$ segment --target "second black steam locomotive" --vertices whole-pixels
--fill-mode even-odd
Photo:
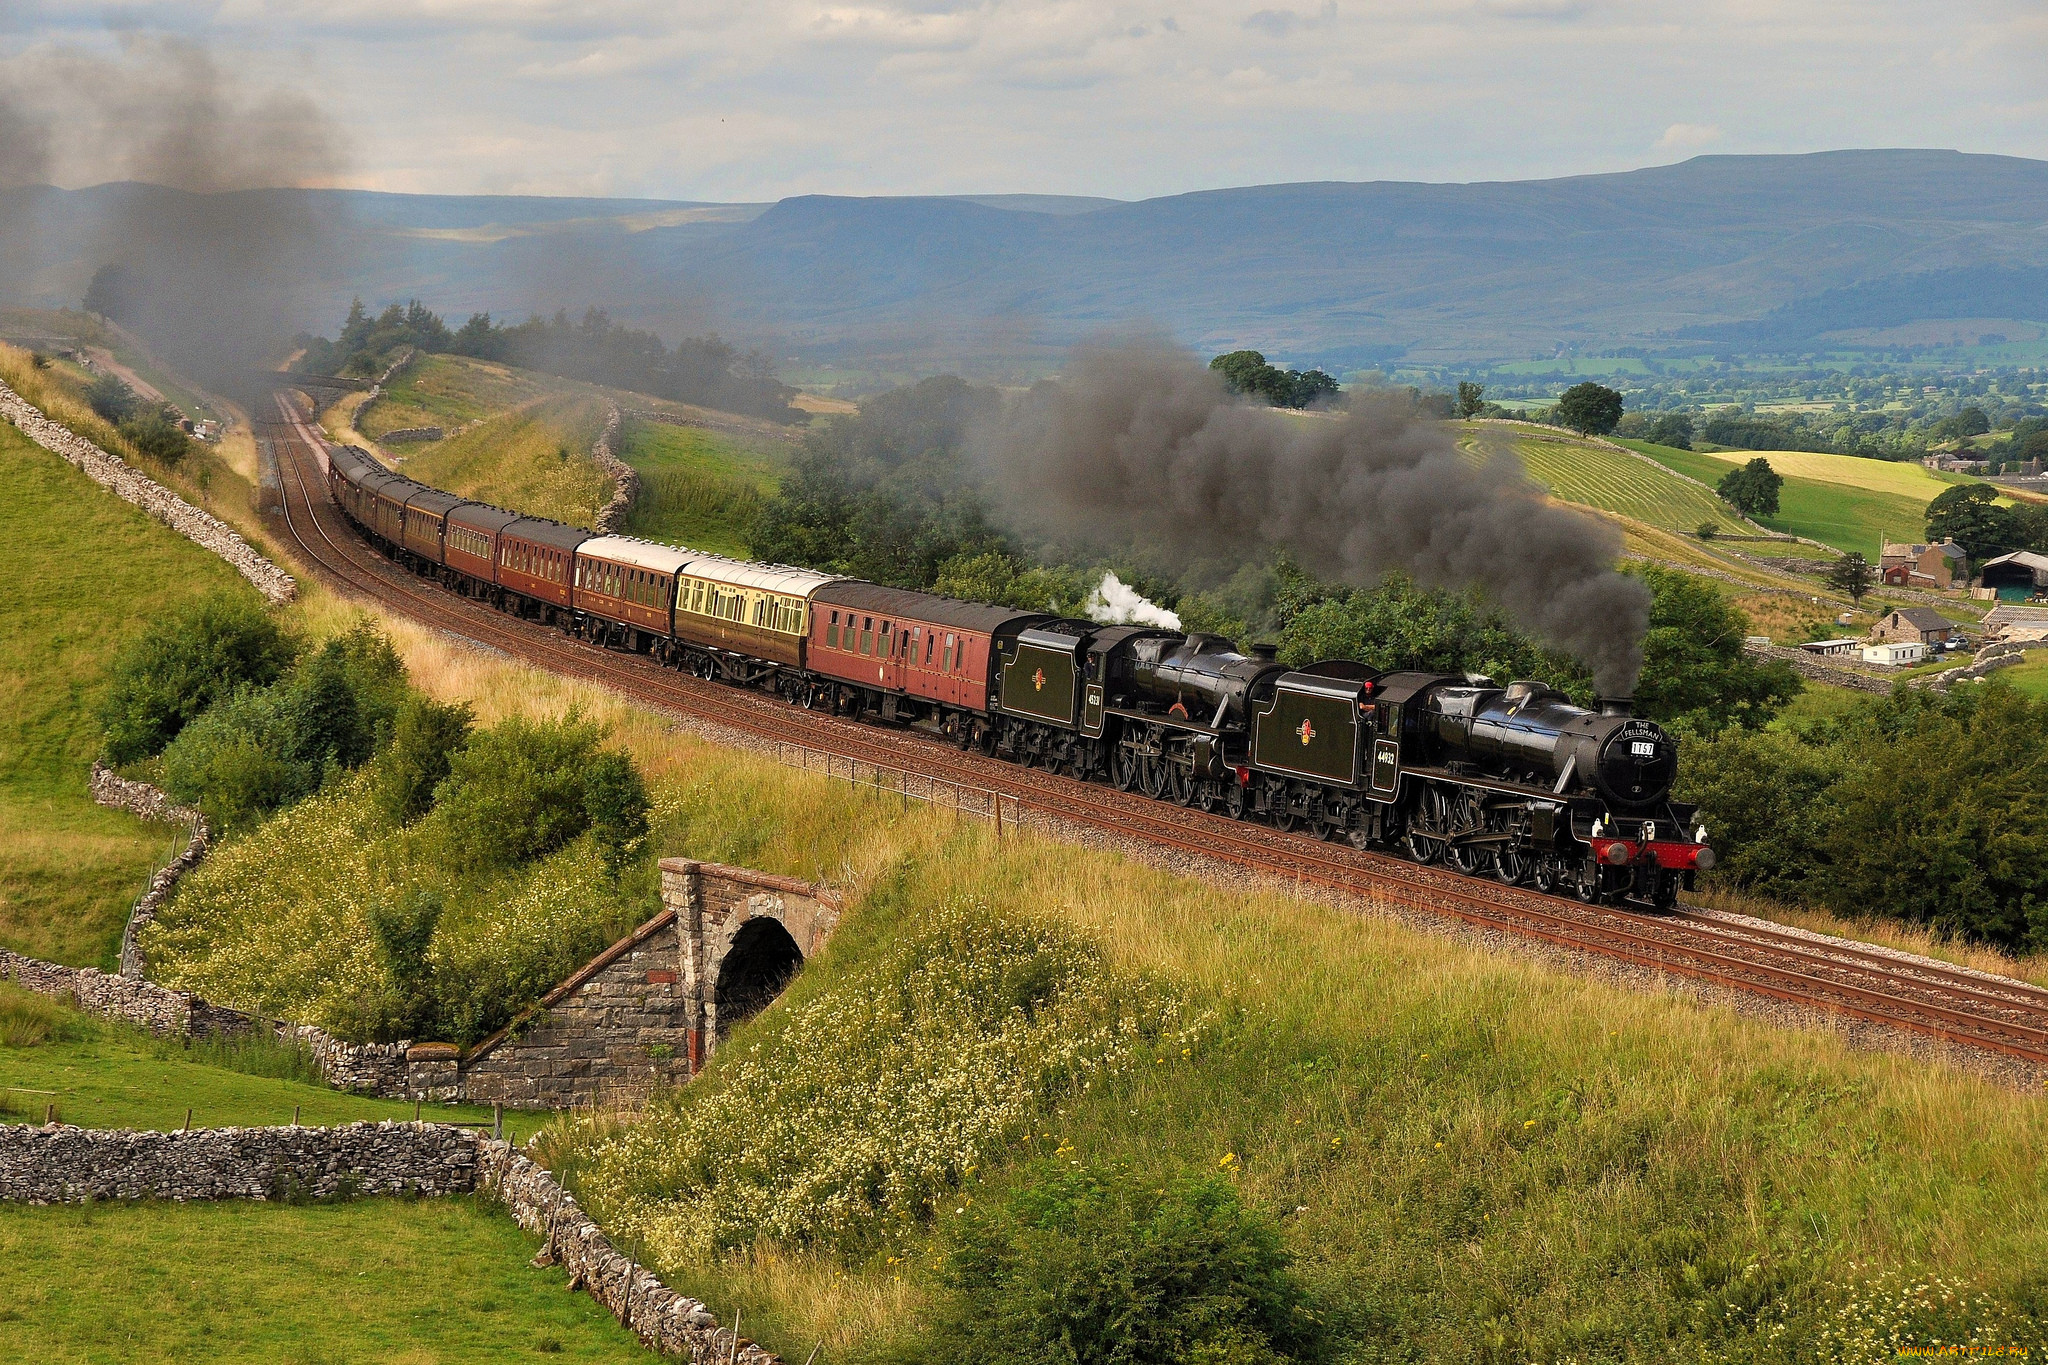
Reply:
[[[1290,670],[1262,646],[1247,655],[1219,637],[1059,620],[1022,631],[1001,647],[998,750],[1160,798],[1365,846],[1393,846],[1419,861],[1593,901],[1626,899],[1665,908],[1715,860],[1693,808],[1670,799],[1678,762],[1677,742],[1654,722],[1634,717],[1623,700],[1588,711],[1542,683],[1416,672],[1379,673],[1353,661],[1330,661]]]

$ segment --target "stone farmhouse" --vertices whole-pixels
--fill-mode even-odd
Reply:
[[[1967,555],[1951,538],[1938,544],[1885,543],[1881,549],[1879,568],[1882,579],[1888,586],[1918,587],[1927,590],[1947,590],[1966,577]]]
[[[1956,628],[1947,618],[1934,609],[1923,607],[1905,607],[1889,611],[1873,625],[1869,637],[1870,644],[1916,643],[1928,648],[1945,641]]]

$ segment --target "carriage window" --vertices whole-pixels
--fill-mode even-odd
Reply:
[[[830,615],[826,633],[826,642],[829,647],[838,648],[840,635],[839,612],[835,610]]]
[[[860,635],[860,643],[859,652],[863,655],[870,655],[873,651],[873,617],[863,617]]]
[[[934,646],[936,642],[936,632],[933,636],[925,637],[924,642],[924,655],[923,662],[928,667],[932,662]]]

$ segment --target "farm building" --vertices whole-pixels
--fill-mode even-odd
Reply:
[[[1927,646],[1916,640],[1867,644],[1862,649],[1862,660],[1867,663],[1891,666],[1903,666],[1920,663],[1926,656]]]
[[[1864,641],[1851,637],[1840,638],[1806,643],[1799,646],[1803,651],[1814,654],[1828,656],[1857,654]]]
[[[1885,543],[1881,549],[1879,568],[1884,580],[1889,585],[1922,587],[1945,590],[1950,587],[1967,565],[1967,555],[1951,538],[1937,544]]]
[[[1939,611],[1922,607],[1909,607],[1891,610],[1873,626],[1868,638],[1873,644],[1911,642],[1926,646],[1945,641],[1955,628]]]
[[[1981,580],[1983,587],[1994,591],[2000,601],[2023,602],[2048,589],[2048,556],[2030,551],[2017,551],[1985,561],[1983,566]]]

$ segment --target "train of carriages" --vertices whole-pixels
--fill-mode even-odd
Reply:
[[[770,691],[797,706],[898,724],[980,752],[1161,799],[1366,847],[1395,847],[1416,861],[1595,902],[1669,906],[1715,858],[1692,807],[1672,801],[1677,742],[1619,701],[1584,710],[1545,684],[1417,672],[1384,673],[1341,659],[1290,669],[1264,644],[1245,653],[1221,637],[1099,622],[935,596],[802,569],[768,565],[577,528],[458,498],[390,472],[364,452],[346,446],[328,452],[330,492],[349,518],[387,556],[454,591],[613,649],[638,653],[701,678]]]

